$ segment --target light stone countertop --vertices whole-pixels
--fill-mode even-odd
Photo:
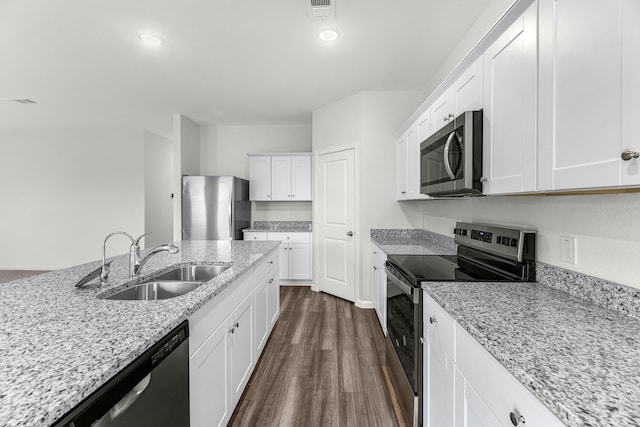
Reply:
[[[419,229],[372,229],[370,233],[372,241],[383,251],[388,255],[456,255],[456,246],[453,238],[445,236],[425,230]]]
[[[312,232],[312,221],[254,221],[252,228],[243,229],[243,232]]]
[[[128,255],[116,256],[111,266],[110,286],[99,288],[93,284],[87,289],[75,289],[74,284],[87,273],[100,266],[100,262],[94,262],[11,282],[0,284],[0,425],[9,427],[22,426],[34,427],[51,425],[188,317],[231,284],[234,280],[254,266],[256,262],[277,249],[279,243],[267,241],[182,241],[174,243],[181,248],[178,254],[172,255],[165,252],[156,255],[144,266],[141,281],[175,265],[201,263],[230,265],[229,269],[187,294],[174,298],[156,301],[127,301],[105,300],[100,298],[125,287],[128,282]]]

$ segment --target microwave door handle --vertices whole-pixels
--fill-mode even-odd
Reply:
[[[449,163],[449,151],[451,143],[457,132],[453,131],[448,137],[444,147],[444,165],[447,173],[451,180],[455,180],[455,176],[453,172]]]

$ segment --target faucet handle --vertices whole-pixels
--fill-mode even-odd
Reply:
[[[146,236],[151,234],[151,232],[147,232],[139,236],[137,239],[133,240],[133,243],[132,243],[134,246],[139,247],[139,243],[143,237],[144,238]]]

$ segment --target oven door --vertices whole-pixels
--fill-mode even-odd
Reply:
[[[422,292],[420,287],[414,287],[391,266],[387,263],[387,326],[388,330],[387,349],[387,361],[394,386],[405,420],[409,425],[416,426],[421,425],[421,399],[420,392],[422,388],[422,346],[420,340],[422,333]]]

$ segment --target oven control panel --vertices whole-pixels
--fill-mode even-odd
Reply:
[[[535,260],[535,232],[524,228],[516,228],[485,224],[457,222],[454,231],[455,243],[465,246],[487,251],[503,257],[521,262],[524,260]]]

